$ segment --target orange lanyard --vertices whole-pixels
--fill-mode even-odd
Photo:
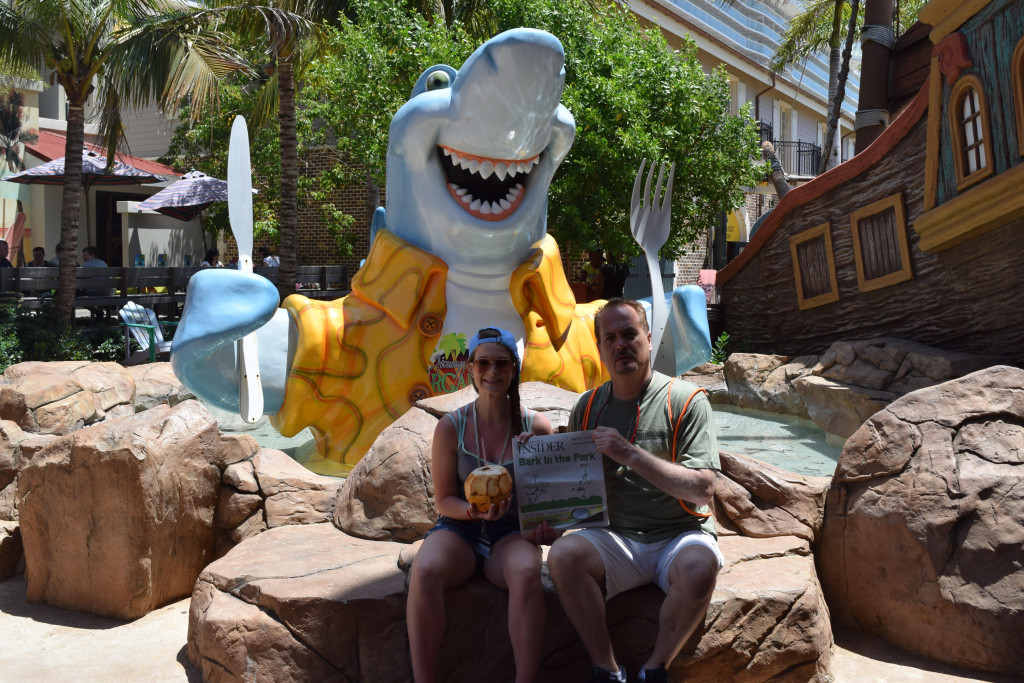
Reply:
[[[672,438],[671,451],[673,465],[676,461],[678,430],[681,425],[682,420],[693,398],[699,393],[708,393],[702,388],[697,388],[687,399],[672,431]],[[582,423],[585,430],[589,427],[591,409],[598,390],[591,391],[585,408]],[[668,390],[667,410],[670,427],[672,424],[672,416],[671,395],[675,377],[670,382]],[[678,500],[680,504],[686,512],[694,516],[702,518],[710,517],[712,513],[701,513],[691,510],[684,501]],[[635,443],[639,420],[640,408],[640,400],[638,400],[636,423],[634,427],[633,435],[629,440],[631,444]],[[603,406],[594,421],[598,420],[605,407],[610,399],[610,394]],[[646,392],[646,387],[640,398],[641,400]]]

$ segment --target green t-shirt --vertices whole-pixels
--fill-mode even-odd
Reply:
[[[658,457],[671,461],[672,427],[668,418],[668,390],[672,387],[672,419],[674,424],[687,400],[698,387],[694,384],[655,372],[640,404],[638,421],[636,401],[618,401],[612,395],[610,382],[599,387],[591,408],[589,425],[581,424],[591,392],[584,393],[574,406],[569,419],[569,431],[576,431],[604,426],[615,427],[627,440],[632,436],[635,424],[637,446]],[[627,537],[645,543],[666,540],[686,531],[701,530],[716,534],[713,517],[702,518],[688,513],[677,499],[663,492],[631,469],[604,457],[604,473],[611,528]],[[676,463],[689,468],[721,470],[711,406],[704,393],[700,392],[693,397],[678,428]],[[707,514],[708,507],[701,508],[686,500],[688,509]]]

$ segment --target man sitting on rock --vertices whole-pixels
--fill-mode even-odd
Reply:
[[[635,587],[655,582],[666,594],[659,618],[659,631],[650,656],[637,681],[668,681],[667,668],[702,621],[724,560],[717,545],[714,523],[708,509],[720,464],[711,408],[706,396],[696,386],[651,370],[651,335],[644,309],[638,302],[621,298],[609,301],[593,319],[601,358],[612,380],[582,395],[571,412],[569,430],[592,430],[596,449],[603,457],[610,527],[584,529],[558,539],[551,548],[547,564],[563,607],[577,631],[595,666],[592,681],[625,681],[626,670],[617,664],[606,623],[605,600]]]

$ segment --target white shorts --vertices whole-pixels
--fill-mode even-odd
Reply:
[[[724,565],[724,560],[714,536],[700,530],[685,532],[676,537],[652,543],[644,543],[630,539],[607,528],[584,528],[573,534],[587,539],[597,550],[605,566],[606,599],[610,599],[620,593],[642,585],[656,583],[666,594],[669,588],[668,573],[671,563],[682,549],[693,546],[702,546],[712,551],[718,559],[719,569]]]

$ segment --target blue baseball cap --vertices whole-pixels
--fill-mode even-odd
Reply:
[[[468,353],[471,358],[477,346],[483,343],[497,343],[509,350],[516,361],[517,365],[521,363],[515,338],[511,333],[500,328],[492,327],[480,329],[471,339],[468,348]]]

